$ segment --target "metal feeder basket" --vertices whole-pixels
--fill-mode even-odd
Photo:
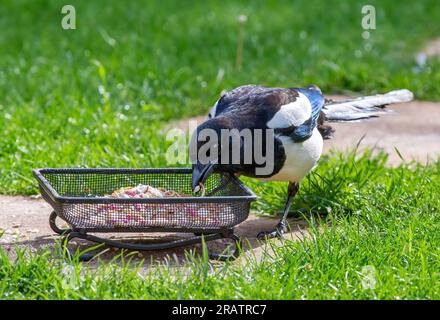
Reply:
[[[234,233],[234,227],[246,219],[249,215],[250,203],[256,199],[255,194],[231,173],[213,173],[205,183],[205,196],[201,197],[192,195],[191,184],[191,168],[164,168],[162,169],[42,169],[34,170],[34,175],[38,182],[41,195],[54,209],[49,220],[52,230],[65,237],[64,244],[75,238],[84,239],[109,246],[140,251],[166,249],[193,244],[225,238],[233,239],[236,250],[230,255],[210,253],[211,258],[225,260],[238,257],[239,252],[237,247],[239,239]],[[193,237],[160,243],[135,244],[99,237],[90,233],[116,233],[119,232],[176,232],[191,233]],[[122,187],[135,186],[140,184],[172,190],[188,196],[153,198],[112,198],[105,196]],[[58,217],[69,225],[69,229],[60,229],[55,222]]]

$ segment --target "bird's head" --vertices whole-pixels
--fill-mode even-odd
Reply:
[[[200,185],[203,185],[213,171],[221,170],[222,166],[218,166],[221,162],[222,146],[222,134],[234,127],[230,119],[223,117],[218,117],[216,118],[210,119],[198,126],[192,136],[189,148],[190,159],[192,164],[192,186],[193,192],[198,192],[200,189]]]

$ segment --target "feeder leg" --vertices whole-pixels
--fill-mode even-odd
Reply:
[[[63,229],[59,228],[56,224],[56,221],[57,215],[55,211],[52,211],[49,218],[49,224],[52,230],[56,233],[60,235],[69,233],[73,230],[69,229]]]
[[[71,252],[68,248],[67,246],[70,241],[75,238],[86,239],[86,235],[79,232],[70,232],[66,235],[65,235],[63,239],[62,238],[63,253],[65,253],[68,258],[72,258],[73,256]],[[85,262],[90,260],[96,255],[89,253],[84,253],[79,256],[79,261],[81,261]]]
[[[229,230],[224,236],[223,234],[223,238],[228,238],[233,240],[234,242],[235,249],[233,253],[229,255],[220,254],[216,253],[210,253],[209,256],[212,259],[220,261],[230,261],[234,260],[238,257],[240,253],[239,249],[240,243],[240,238],[234,234],[233,230]]]
[[[214,233],[194,233],[195,236],[199,237],[209,235]]]

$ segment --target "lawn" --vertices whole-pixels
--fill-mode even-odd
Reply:
[[[376,29],[367,40],[362,37],[361,10],[366,1],[193,1],[68,1],[76,8],[77,30],[61,29],[61,8],[66,2],[55,0],[3,0],[0,7],[0,194],[37,194],[37,189],[30,170],[39,167],[153,167],[176,166],[166,162],[165,151],[168,147],[163,130],[167,121],[206,113],[223,90],[247,83],[256,83],[273,86],[300,86],[315,83],[328,93],[369,94],[399,88],[408,88],[421,100],[440,100],[440,59],[429,59],[424,69],[417,69],[414,56],[428,40],[440,35],[440,13],[437,0],[413,1],[367,1],[377,9]],[[303,241],[287,242],[257,264],[250,255],[248,263],[212,267],[206,258],[195,259],[191,256],[185,269],[172,271],[157,269],[142,274],[131,264],[106,263],[93,270],[78,262],[53,259],[49,252],[28,256],[21,252],[16,260],[10,260],[4,250],[0,249],[0,298],[222,298],[339,299],[343,298],[376,299],[439,299],[440,197],[440,165],[438,161],[427,166],[411,163],[395,168],[384,167],[386,155],[373,156],[368,153],[357,158],[351,154],[334,154],[323,158],[318,169],[305,180],[291,211],[309,220],[312,237]],[[243,179],[261,198],[253,208],[268,215],[280,211],[284,203],[285,183],[256,183],[251,179]],[[238,27],[237,16],[245,14],[242,68],[236,66]]]

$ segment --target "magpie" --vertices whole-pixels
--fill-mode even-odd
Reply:
[[[301,180],[316,167],[322,152],[324,139],[330,139],[334,131],[327,123],[334,121],[356,121],[378,116],[385,112],[384,106],[393,103],[412,101],[414,95],[406,89],[392,91],[386,94],[364,97],[343,101],[334,101],[325,98],[318,86],[314,85],[302,88],[273,88],[257,85],[245,85],[236,88],[222,95],[209,112],[208,120],[199,125],[192,137],[190,145],[190,156],[192,163],[192,187],[194,192],[198,192],[212,172],[229,172],[233,174],[253,177],[262,180],[288,182],[287,199],[281,219],[274,230],[260,232],[257,236],[260,239],[279,237],[288,230],[286,219],[294,197],[298,191]],[[254,144],[255,149],[260,146],[262,151],[267,157],[269,151],[264,149],[270,144],[273,154],[273,163],[271,172],[257,173],[265,165],[257,161],[254,154],[247,162],[245,148],[250,144]],[[245,129],[251,132],[250,141],[244,141],[244,135],[233,141],[231,136],[222,141],[221,134],[228,130],[239,132]],[[209,138],[201,138],[202,131],[208,130],[217,135],[216,144]],[[201,150],[206,150],[207,161],[200,161]],[[256,136],[257,128],[262,132],[261,139],[257,141]],[[234,162],[233,150],[239,150]],[[229,156],[221,158],[227,151]],[[206,147],[211,142],[210,148]]]

